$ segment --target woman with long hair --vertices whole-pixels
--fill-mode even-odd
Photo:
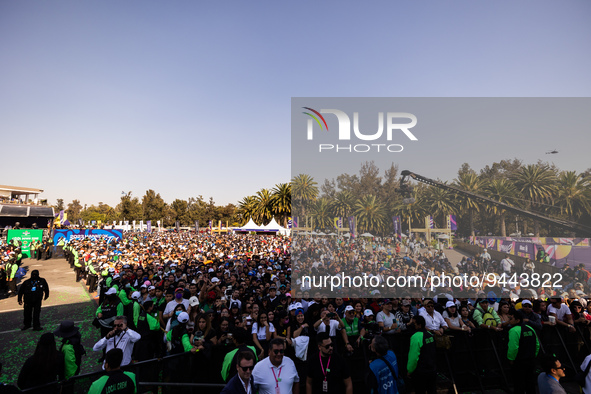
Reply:
[[[21,390],[53,382],[64,379],[65,375],[64,370],[64,357],[62,353],[57,350],[56,345],[55,338],[53,333],[45,333],[40,338],[33,356],[29,357],[23,366],[19,375],[17,384]],[[37,393],[55,393],[59,392],[57,384],[41,391],[34,391]]]
[[[268,342],[275,337],[275,331],[274,327],[272,323],[268,322],[268,317],[266,312],[262,311],[258,314],[256,322],[252,325],[252,333],[253,341],[256,347],[259,351],[259,359],[263,359],[267,350]]]

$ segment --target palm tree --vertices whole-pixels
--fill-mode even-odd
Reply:
[[[237,216],[241,218],[242,222],[241,225],[244,225],[251,217],[254,220],[256,214],[257,200],[255,196],[246,196],[238,203]]]
[[[291,184],[287,183],[281,183],[272,188],[272,203],[274,216],[275,215],[279,216],[281,224],[285,227],[287,227],[287,219],[291,212]]]
[[[482,191],[483,182],[478,176],[477,174],[472,171],[465,172],[461,172],[455,181],[455,185],[459,188],[463,190],[477,194]],[[460,196],[459,203],[461,210],[468,211],[469,215],[470,231],[471,235],[475,236],[474,223],[474,213],[480,211],[480,204],[478,200],[465,196]]]
[[[558,190],[556,204],[560,209],[561,214],[565,215],[572,221],[579,218],[584,214],[591,213],[591,184],[588,179],[583,177],[582,174],[577,174],[573,171],[563,171],[558,178]]]
[[[515,199],[517,192],[516,188],[510,180],[506,178],[497,178],[499,179],[494,179],[485,185],[486,194],[491,198],[499,202],[511,205],[514,205]],[[492,213],[499,216],[501,228],[501,236],[506,237],[506,225],[505,220],[506,210],[494,205],[487,206]]]
[[[311,208],[312,224],[311,223],[312,228],[316,227],[324,230],[332,227],[332,213],[330,207],[330,202],[328,198],[320,198],[313,203]]]
[[[292,215],[300,215],[305,217],[310,209],[311,206],[318,196],[318,189],[317,184],[313,179],[313,178],[306,174],[299,174],[292,179],[291,183],[293,195],[293,209]]]
[[[427,206],[430,213],[436,218],[441,217],[445,224],[445,216],[452,213],[456,211],[456,200],[454,195],[450,191],[436,187],[429,187],[426,191],[425,199],[425,203]]]
[[[541,205],[546,203],[551,202],[555,188],[555,172],[546,164],[538,164],[532,165],[528,165],[521,168],[514,177],[514,182],[522,197],[526,200],[527,204],[526,209],[532,210],[535,206],[538,211],[542,211]],[[535,236],[539,238],[539,223],[534,221]]]
[[[262,189],[257,192],[255,197],[256,201],[255,215],[261,225],[269,223],[273,217],[273,200],[271,192],[267,189]]]
[[[332,209],[336,216],[344,217],[348,217],[352,211],[353,207],[355,204],[355,199],[351,192],[347,191],[341,191],[335,195],[335,197],[332,203]]]
[[[402,201],[400,201],[393,206],[391,210],[395,215],[400,215],[403,222],[410,219],[410,223],[418,223],[421,228],[424,223],[424,219],[429,210],[426,198],[427,188],[422,185],[418,185],[413,189],[412,196],[414,202],[409,204]]]
[[[373,231],[375,233],[379,233],[383,232],[386,222],[387,216],[385,206],[372,194],[361,197],[354,206],[355,210],[355,215],[357,219],[357,225],[359,229],[359,232]]]

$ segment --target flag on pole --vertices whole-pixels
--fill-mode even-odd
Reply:
[[[199,222],[197,219],[195,222],[195,229],[196,233],[199,233]]]
[[[349,227],[352,239],[356,237],[356,220],[355,216],[352,216],[348,218],[349,222]]]
[[[180,230],[180,222],[178,221],[175,222],[176,231],[179,232]]]
[[[401,220],[400,216],[393,216],[394,232],[394,234],[396,234],[400,235],[401,233]]]
[[[151,225],[151,220],[149,220],[146,222],[147,228],[147,232],[151,233],[152,230]]]

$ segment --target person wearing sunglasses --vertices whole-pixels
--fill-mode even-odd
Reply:
[[[542,330],[542,325],[541,320],[539,315],[533,311],[533,305],[531,301],[526,299],[521,302],[521,310],[523,313],[524,323],[536,330]]]
[[[288,357],[284,356],[285,350],[285,341],[279,338],[274,338],[269,345],[269,356],[257,363],[252,373],[254,381],[255,387],[259,394],[299,394],[299,377],[294,362]]]
[[[238,353],[236,365],[237,374],[229,380],[225,387],[220,394],[254,394],[255,392],[254,382],[251,375],[255,365],[255,355],[249,351],[242,351]]]
[[[134,345],[137,342],[141,339],[141,335],[135,331],[128,328],[127,325],[127,316],[116,316],[114,323],[114,329],[108,333],[105,337],[101,338],[93,347],[93,351],[100,351],[105,348],[108,353],[110,349],[118,348],[123,351],[123,358],[121,364],[123,366],[130,364]],[[103,369],[106,367],[103,361]]]
[[[321,332],[316,337],[319,352],[310,357],[308,361],[308,375],[306,379],[306,392],[310,394],[323,393],[353,394],[353,388],[349,367],[343,358],[333,351],[334,349],[333,343],[327,332]]]
[[[543,370],[544,371],[539,374],[537,379],[539,392],[541,394],[566,394],[565,390],[559,382],[563,378],[565,377],[565,368],[557,358],[553,355],[545,357],[542,364]]]

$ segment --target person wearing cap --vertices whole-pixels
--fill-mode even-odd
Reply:
[[[400,331],[405,331],[410,328],[414,314],[411,307],[412,307],[410,299],[403,299],[401,303],[401,307],[395,314],[395,318],[399,325]]]
[[[101,337],[106,336],[113,328],[114,321],[116,317],[124,314],[124,308],[118,296],[115,288],[110,288],[105,293],[105,298],[101,305],[96,309],[96,317],[100,325]]]
[[[542,329],[542,324],[541,319],[539,315],[533,311],[533,305],[531,301],[527,299],[521,301],[521,310],[523,314],[523,323],[533,328],[538,331]]]
[[[107,352],[105,359],[105,369],[108,373],[94,382],[93,382],[87,394],[100,394],[104,393],[115,394],[133,394],[137,393],[137,386],[136,377],[134,373],[120,370],[120,367],[124,354],[121,349],[116,348]]]
[[[49,296],[49,287],[46,280],[40,277],[38,270],[32,270],[30,279],[24,281],[21,285],[18,292],[18,301],[19,305],[23,305],[23,297],[24,299],[24,325],[20,330],[25,330],[31,327],[31,321],[32,321],[34,331],[41,331],[42,329],[40,322],[41,305],[43,300],[47,300]]]
[[[540,349],[540,344],[535,330],[524,322],[523,311],[509,310],[509,323],[512,327],[509,331],[509,340],[508,345],[507,358],[512,365],[511,371],[513,379],[514,389],[514,393],[535,393],[535,361]]]
[[[167,320],[172,316],[177,305],[183,304],[186,311],[190,314],[191,306],[188,299],[183,298],[184,289],[180,287],[175,289],[174,294],[174,299],[167,304],[163,314],[163,318]]]
[[[342,330],[342,335],[345,345],[347,352],[352,353],[355,349],[353,348],[359,348],[360,341],[364,334],[364,329],[360,325],[359,319],[355,315],[355,309],[352,305],[347,305],[344,309],[344,318],[340,320],[343,322],[344,330]]]
[[[461,318],[460,314],[458,312],[457,304],[452,301],[447,301],[445,310],[442,315],[450,330],[461,331],[466,331],[470,332],[471,331],[470,327],[465,325]]]
[[[476,302],[476,306],[473,312],[473,319],[478,327],[497,331],[502,331],[502,327],[496,327],[501,325],[501,321],[496,311],[491,307],[489,307],[489,300],[485,297],[483,298],[479,298]]]
[[[107,353],[110,349],[118,348],[123,350],[123,357],[122,366],[128,365],[131,361],[134,344],[140,340],[141,338],[140,334],[128,328],[127,323],[127,317],[123,315],[116,317],[114,323],[114,329],[110,331],[107,335],[99,340],[93,347],[93,351],[101,351],[105,348]],[[105,369],[105,365],[103,362],[103,369]]]
[[[65,378],[68,379],[79,374],[81,364],[82,356],[87,353],[81,343],[81,335],[79,331],[79,327],[75,326],[73,321],[63,321],[58,328],[54,332],[54,336],[62,338],[62,343],[60,349],[64,356]]]
[[[197,349],[194,349],[191,343],[189,335],[186,329],[186,325],[189,321],[189,314],[186,312],[181,312],[177,318],[178,324],[171,330],[167,332],[166,337],[167,341],[171,344],[170,354],[177,354],[189,351],[197,352]]]

